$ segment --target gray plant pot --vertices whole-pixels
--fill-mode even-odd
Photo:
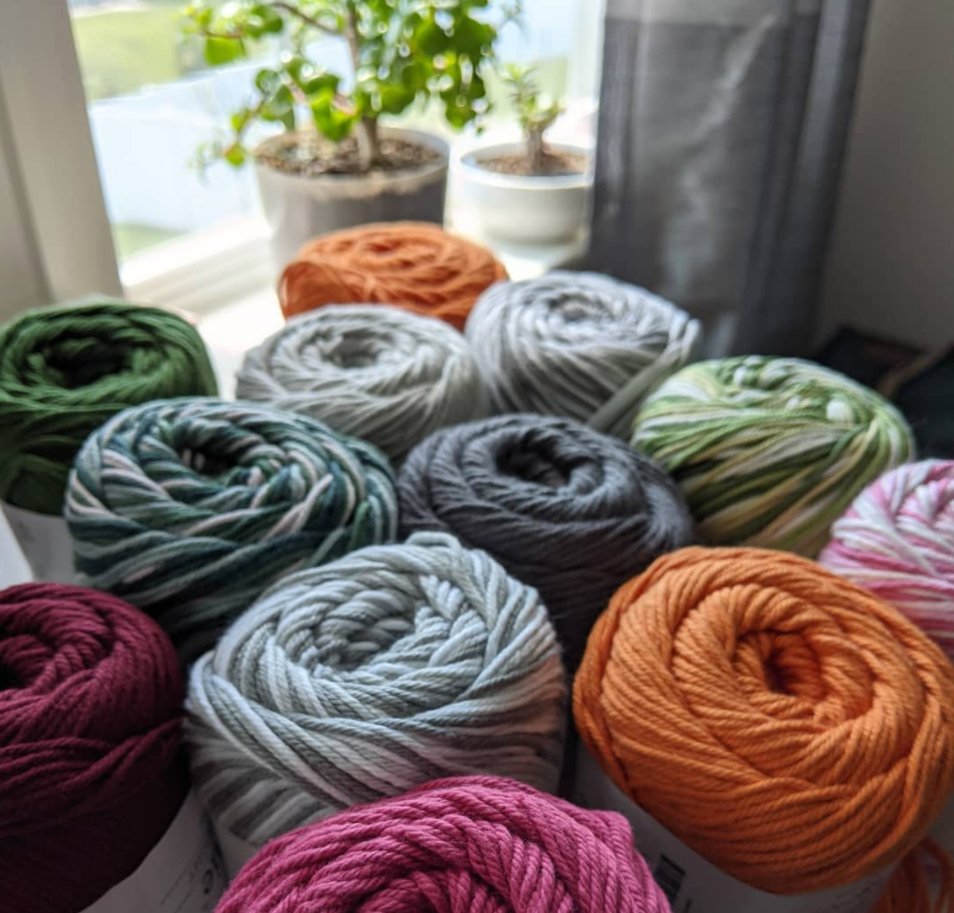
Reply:
[[[305,243],[320,234],[370,222],[410,220],[443,224],[449,149],[444,141],[430,134],[407,129],[381,127],[381,135],[407,139],[435,148],[441,155],[439,162],[413,170],[365,175],[339,175],[308,177],[284,173],[256,162],[255,169],[265,215],[272,233],[272,252],[277,267],[281,268],[295,257]]]

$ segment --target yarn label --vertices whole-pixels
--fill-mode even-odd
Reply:
[[[77,578],[74,568],[72,543],[65,519],[61,516],[44,514],[3,503],[2,508],[7,521],[32,572],[34,580],[45,582],[74,583]]]
[[[628,819],[633,829],[636,845],[670,903],[673,913],[755,913],[870,913],[886,889],[893,870],[885,870],[851,885],[798,895],[780,895],[758,890],[726,874],[690,848],[623,794],[582,746],[578,766],[576,800],[585,807],[617,811]]]
[[[226,872],[229,880],[234,879],[240,870],[245,864],[258,850],[255,846],[236,835],[224,825],[217,820],[213,818],[213,824],[215,833],[222,856]]]
[[[134,873],[111,889],[82,913],[211,913],[225,889],[226,881],[219,852],[208,820],[194,794],[190,793],[179,812],[163,836]]]

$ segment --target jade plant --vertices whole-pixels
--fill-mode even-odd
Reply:
[[[548,153],[545,143],[545,134],[565,110],[562,100],[544,98],[532,68],[510,65],[504,69],[504,80],[509,92],[512,105],[523,136],[525,167],[528,174],[542,174],[545,170]]]
[[[357,146],[357,171],[367,171],[383,163],[378,121],[385,115],[399,115],[416,102],[437,101],[449,125],[457,129],[478,120],[488,109],[485,81],[500,27],[517,13],[519,0],[492,10],[490,0],[271,0],[231,0],[225,3],[201,0],[186,7],[186,31],[201,37],[206,61],[211,65],[226,65],[251,56],[263,40],[277,35],[284,50],[277,63],[264,66],[255,74],[253,100],[232,114],[229,140],[214,144],[211,151],[236,166],[245,162],[251,152],[246,141],[251,127],[260,121],[294,131],[310,122],[321,136],[334,144],[353,136]],[[334,72],[324,67],[316,55],[316,41],[329,36],[345,39],[350,61],[349,72]]]

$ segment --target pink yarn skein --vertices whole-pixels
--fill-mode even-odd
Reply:
[[[871,591],[893,605],[939,644],[949,657],[954,658],[954,461],[929,460],[901,466],[883,475],[859,495],[845,514],[833,526],[830,542],[819,558],[821,564]]]
[[[243,868],[217,907],[216,913],[416,913],[669,913],[670,907],[633,845],[632,831],[624,818],[614,813],[588,811],[507,778],[465,777],[434,781],[402,796],[347,810],[269,841]]]

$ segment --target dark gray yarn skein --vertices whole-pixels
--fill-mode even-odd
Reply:
[[[402,535],[428,530],[450,532],[465,545],[487,551],[518,579],[538,589],[553,619],[570,671],[579,664],[590,629],[615,590],[658,557],[694,541],[693,520],[674,482],[659,466],[617,440],[571,420],[534,415],[506,415],[447,428],[433,434],[412,450],[397,478]]]

